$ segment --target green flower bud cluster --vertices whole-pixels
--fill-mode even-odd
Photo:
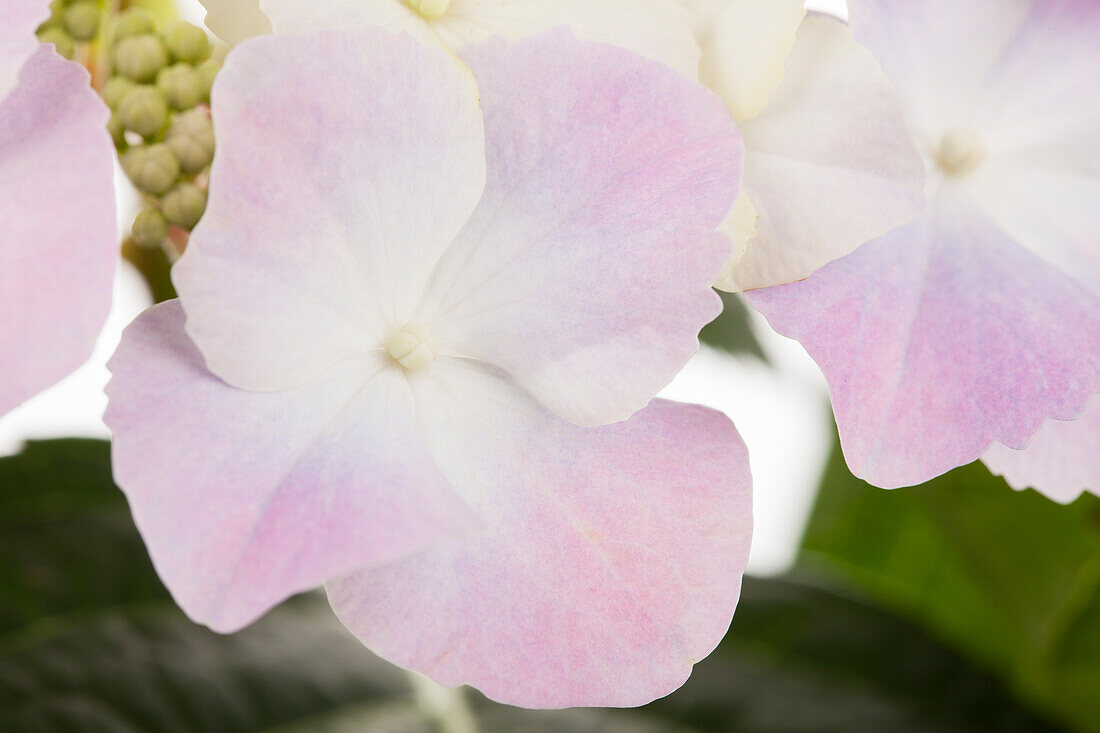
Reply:
[[[146,203],[132,225],[131,234],[137,246],[157,248],[167,241],[171,226],[190,231],[203,215],[206,204],[205,186],[214,153],[214,135],[209,109],[210,90],[219,66],[211,57],[212,46],[205,30],[180,20],[160,30],[153,14],[136,5],[120,13],[109,28],[110,77],[102,87],[101,95],[112,111],[108,127],[119,151],[123,169]]]
[[[59,54],[70,59],[76,58],[80,49],[86,44],[93,43],[100,34],[104,12],[104,0],[55,0],[50,5],[51,17],[38,28],[38,38],[45,43],[52,43]]]

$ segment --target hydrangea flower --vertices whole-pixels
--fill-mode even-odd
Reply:
[[[0,374],[0,415],[67,375],[88,358],[109,310],[117,244],[113,176],[113,147],[105,128],[108,112],[89,86],[87,71],[57,55],[51,47],[38,43],[35,28],[49,16],[48,3],[41,0],[5,0],[0,6]]]
[[[665,67],[618,48],[578,40],[561,30],[509,44],[498,39],[462,51],[480,87],[483,118],[464,72],[443,53],[407,37],[370,27],[254,39],[232,51],[213,91],[219,151],[212,170],[209,207],[173,274],[181,299],[154,307],[129,327],[113,360],[106,421],[114,432],[114,468],[158,571],[186,613],[219,631],[235,631],[283,599],[325,581],[337,615],[372,651],[448,685],[471,683],[495,699],[524,706],[637,705],[673,691],[724,635],[737,600],[751,533],[750,481],[745,450],[732,425],[718,412],[651,398],[698,348],[696,334],[722,307],[710,286],[727,256],[728,240],[715,231],[738,194],[743,148],[727,109],[715,96]]]
[[[226,42],[236,43],[254,35],[308,31],[325,28],[377,25],[393,31],[403,31],[428,44],[456,52],[465,44],[496,36],[514,40],[560,26],[568,26],[578,37],[618,45],[667,64],[696,80],[701,52],[692,37],[694,18],[677,0],[200,0],[207,10],[206,25]]]
[[[855,473],[880,486],[916,484],[980,457],[997,442],[1013,450],[1024,449],[1045,419],[1075,420],[1100,386],[1100,157],[1096,133],[1100,126],[1100,4],[1085,0],[857,1],[850,3],[855,34],[874,51],[899,90],[930,173],[928,210],[914,222],[870,243],[802,283],[752,294],[752,301],[781,333],[800,339],[827,375],[847,461]],[[1063,481],[1096,464],[1097,425],[1092,419],[1047,428],[1082,448],[1065,453],[1083,466],[1048,466],[1050,437],[1045,435],[1009,468],[1004,448],[994,447],[987,460],[993,467],[1062,499],[1097,484],[1069,487]],[[1026,472],[1019,464],[1038,461]]]
[[[913,218],[923,207],[924,166],[909,134],[899,100],[872,54],[853,40],[847,24],[830,16],[806,12],[802,0],[682,0],[697,16],[697,37],[703,53],[699,79],[724,98],[732,110],[746,145],[744,189],[723,229],[733,240],[734,252],[716,287],[733,292],[799,281],[834,259],[848,255],[862,244]]]

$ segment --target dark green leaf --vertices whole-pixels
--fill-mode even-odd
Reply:
[[[768,359],[753,330],[749,316],[749,309],[741,295],[719,292],[724,305],[723,313],[715,320],[706,326],[700,334],[701,342],[737,356],[752,356],[766,363]]]
[[[833,455],[804,541],[803,566],[837,571],[868,593],[920,622],[985,666],[1003,675],[1020,693],[1082,730],[1100,730],[1100,501],[1088,496],[1065,508],[1032,491],[1016,493],[979,463],[958,469],[923,486],[889,492],[871,487],[850,474],[838,449]]]
[[[70,440],[31,444],[21,456],[0,460],[0,559],[7,571],[0,589],[4,625],[0,629],[0,731],[41,731],[358,731],[429,732],[438,712],[417,703],[406,674],[372,656],[339,625],[320,594],[293,599],[237,635],[219,636],[186,620],[159,585],[127,513],[124,499],[110,482],[107,445],[99,442]],[[1015,704],[1001,685],[910,625],[866,605],[797,581],[747,581],[733,628],[719,651],[699,665],[685,687],[668,698],[638,710],[528,711],[494,704],[473,693],[468,696],[481,730],[575,733],[696,733],[700,731],[812,731],[867,729],[923,733],[993,729],[1009,731],[1050,730],[1043,722]]]

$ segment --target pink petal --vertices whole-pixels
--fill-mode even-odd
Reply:
[[[374,651],[396,663],[428,675],[446,685],[471,684],[497,701],[532,707],[640,705],[675,690],[723,637],[737,601],[751,535],[750,479],[745,448],[726,417],[709,409],[658,400],[627,422],[596,429],[580,429],[553,416],[508,382],[457,362],[443,365],[415,387],[433,457],[485,522],[485,530],[387,566],[365,569],[328,584],[329,597],[342,621]]]
[[[509,45],[499,40],[468,47],[464,55],[478,79],[485,116],[489,178],[481,205],[440,263],[420,322],[438,321],[443,348],[500,366],[555,413],[580,425],[593,426],[627,418],[666,385],[696,349],[698,329],[716,315],[720,306],[710,287],[721,270],[730,245],[712,232],[731,209],[739,187],[743,148],[728,111],[714,95],[664,67],[618,48],[574,40],[566,31],[555,31]]]
[[[35,34],[36,28],[50,16],[49,0],[4,0],[0,5],[0,103],[17,86],[22,68],[40,44]]]
[[[341,359],[376,348],[406,322],[437,259],[465,223],[481,195],[486,170],[481,115],[467,75],[442,52],[376,28],[256,38],[230,52],[214,90],[213,109],[219,151],[212,170],[209,207],[173,274],[187,317],[187,329],[214,373],[239,388],[274,391],[302,384]]]
[[[1079,415],[1087,398],[1100,388],[1100,298],[1008,238],[972,206],[944,199],[921,219],[871,243],[798,284],[750,293],[749,298],[781,333],[801,341],[826,374],[848,466],[859,476],[884,488],[916,484],[980,457],[994,440],[1022,449],[1045,418],[1071,419]]]
[[[105,420],[114,433],[113,458],[115,476],[126,497],[158,571],[182,608],[194,619],[220,631],[236,631],[288,596],[319,585],[323,579],[371,563],[389,561],[432,544],[443,537],[476,529],[477,521],[432,462],[413,425],[411,396],[398,369],[381,366],[372,355],[350,360],[304,386],[278,393],[249,393],[228,386],[206,370],[199,352],[183,333],[183,310],[175,300],[147,311],[128,328],[110,366],[113,377],[107,389],[110,403]]]
[[[1033,488],[1061,503],[1071,503],[1085,490],[1100,495],[1100,398],[1093,397],[1090,405],[1079,419],[1070,421],[1051,420],[1046,422],[1023,450],[1015,450],[996,443],[982,456],[982,460],[994,473],[1004,476],[1010,485],[1017,490]]]
[[[40,47],[24,65],[18,86],[0,104],[0,375],[0,415],[65,376],[88,358],[110,307],[118,244],[113,179],[114,148],[105,129],[108,111],[88,85],[88,73],[60,57],[49,47]]]

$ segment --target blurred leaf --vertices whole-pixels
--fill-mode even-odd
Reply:
[[[706,344],[737,356],[752,356],[767,364],[767,357],[752,328],[748,308],[741,294],[718,292],[722,299],[724,307],[722,314],[703,329],[700,334],[700,340]]]
[[[107,445],[99,441],[67,440],[29,444],[22,455],[0,461],[0,561],[5,569],[0,586],[0,730],[15,733],[26,731],[192,731],[431,732],[433,716],[417,705],[404,673],[370,654],[340,626],[319,594],[292,599],[240,634],[221,637],[187,620],[160,586],[130,520],[123,495],[111,484]],[[718,652],[700,664],[686,686],[672,696],[637,710],[528,711],[495,704],[472,692],[469,698],[482,730],[569,733],[697,733],[701,731],[817,731],[867,729],[912,733],[979,730],[1036,731],[1053,730],[1012,701],[1001,685],[911,625],[870,606],[797,581],[748,580],[732,630]]]
[[[880,601],[919,621],[986,667],[1001,674],[1026,697],[1082,730],[1100,730],[1100,500],[1088,496],[1065,508],[1032,491],[1016,493],[979,463],[960,468],[923,486],[890,492],[872,487],[850,475],[838,448],[832,457],[804,542],[803,567],[835,570]]]

